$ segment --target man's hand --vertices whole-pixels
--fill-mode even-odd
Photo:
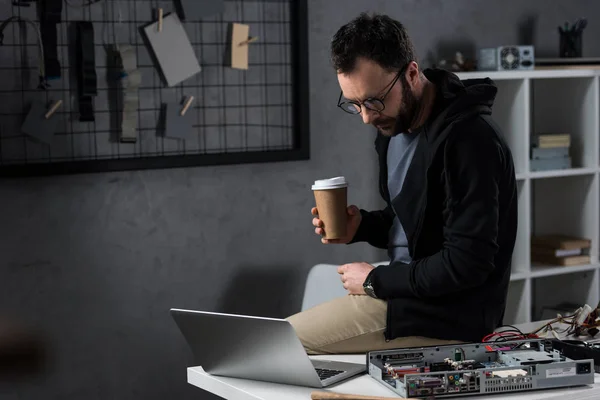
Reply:
[[[358,207],[353,205],[352,205],[347,208],[347,223],[346,234],[343,238],[335,239],[328,239],[322,238],[321,241],[325,244],[348,244],[354,237],[362,220],[362,216]],[[323,222],[318,217],[318,211],[316,207],[311,209],[311,214],[316,217],[312,219],[315,227],[315,232],[317,235],[324,236],[325,232],[323,228]]]
[[[358,263],[353,263],[342,265],[337,270],[340,275],[341,280],[345,289],[348,290],[349,294],[356,295],[366,295],[363,288],[363,284],[367,276],[374,267],[368,263],[362,262],[356,262]]]

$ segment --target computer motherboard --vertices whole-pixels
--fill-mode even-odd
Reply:
[[[374,351],[367,353],[367,365],[370,376],[403,397],[445,397],[525,391],[590,384],[594,384],[594,361],[590,359],[575,360],[568,358],[541,339],[530,339],[501,342],[481,343]]]

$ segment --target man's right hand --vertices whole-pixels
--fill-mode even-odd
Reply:
[[[311,213],[316,218],[313,218],[313,224],[315,227],[315,234],[322,236],[321,242],[327,244],[347,244],[353,239],[361,222],[362,216],[358,207],[353,205],[347,207],[347,223],[346,234],[343,238],[333,239],[324,239],[325,232],[323,228],[323,222],[318,217],[318,211],[316,207],[312,208]]]

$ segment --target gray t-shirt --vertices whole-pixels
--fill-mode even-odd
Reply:
[[[418,141],[419,140],[415,140],[417,133],[401,133],[391,138],[387,153],[388,181],[388,188],[392,201],[400,192],[407,172],[413,157]],[[393,219],[393,224],[389,232],[389,238],[388,251],[391,262],[397,261],[410,264],[411,260],[408,249],[408,243],[406,235],[397,215]]]

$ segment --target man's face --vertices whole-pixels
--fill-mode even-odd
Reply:
[[[380,99],[385,95],[383,102],[386,107],[380,112],[371,110],[363,105],[360,113],[364,123],[374,125],[383,135],[390,136],[405,132],[409,129],[417,111],[417,100],[405,77],[403,72],[399,79],[395,80],[398,72],[389,72],[371,60],[360,58],[357,62],[354,70],[347,74],[338,74],[338,79],[343,95],[343,99],[349,100],[361,103],[370,98]]]

